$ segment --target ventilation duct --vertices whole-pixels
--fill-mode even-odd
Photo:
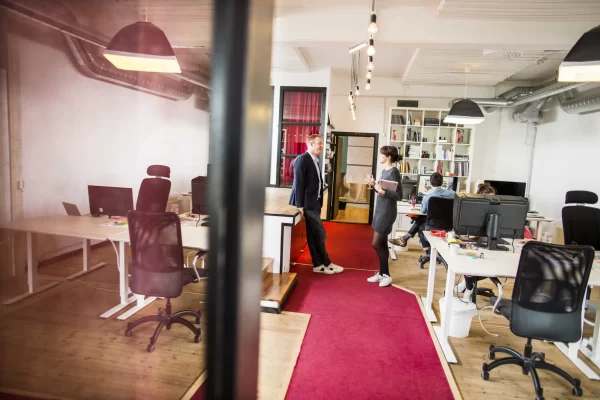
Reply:
[[[210,86],[206,76],[199,76],[183,70],[181,74],[168,74],[146,73],[119,70],[106,61],[102,55],[98,55],[92,45],[102,48],[106,48],[109,41],[96,34],[91,33],[80,27],[74,15],[64,6],[58,2],[52,2],[51,11],[56,12],[57,8],[74,25],[69,25],[46,16],[51,12],[42,13],[13,0],[0,0],[0,6],[14,13],[65,34],[67,45],[78,67],[86,76],[173,100],[184,100],[190,98],[197,86],[202,88],[200,95],[203,99],[207,99]],[[49,7],[45,1],[44,7]]]
[[[560,99],[560,106],[563,111],[567,113],[574,114],[583,114],[595,112],[600,111],[600,95],[596,94],[596,95],[584,97],[585,98]]]

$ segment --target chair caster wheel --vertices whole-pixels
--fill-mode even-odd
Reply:
[[[578,387],[574,387],[572,390],[572,394],[579,397],[583,395],[583,393],[582,389]]]
[[[543,396],[536,396],[536,400],[545,400]]]
[[[155,349],[155,345],[153,344],[149,344],[147,347],[147,351],[150,353],[152,353]]]
[[[198,334],[195,335],[194,340],[195,343],[199,343],[200,341],[201,336],[199,332]]]
[[[575,383],[574,387],[579,388],[581,384],[581,381],[578,379],[574,379]]]
[[[124,336],[129,337],[133,336],[132,335],[132,331],[128,328],[127,328],[124,333]]]
[[[486,381],[489,380],[489,372],[487,371],[482,371],[481,374],[482,379]]]
[[[495,353],[491,351],[488,354],[488,358],[491,360],[495,360]]]

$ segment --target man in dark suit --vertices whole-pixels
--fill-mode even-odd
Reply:
[[[293,163],[294,173],[294,180],[289,204],[298,207],[306,222],[307,240],[313,264],[313,272],[328,274],[342,273],[343,268],[331,262],[325,247],[326,233],[320,215],[323,202],[323,180],[319,163],[319,158],[323,150],[323,141],[320,135],[310,135],[307,139],[308,151],[297,157]]]

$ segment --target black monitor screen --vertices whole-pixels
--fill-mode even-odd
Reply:
[[[498,195],[517,196],[524,197],[526,190],[526,183],[522,182],[500,181],[486,180],[485,183],[488,183],[495,188]]]
[[[133,195],[132,188],[113,187],[103,186],[93,186],[91,184],[88,188],[88,192],[90,209],[90,213],[95,216],[101,215],[114,216],[120,216],[125,217],[131,209],[133,211]]]
[[[191,180],[192,194],[192,213],[204,215],[208,215],[208,177],[203,176],[199,176]]]

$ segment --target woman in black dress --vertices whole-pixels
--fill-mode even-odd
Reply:
[[[379,163],[383,164],[384,169],[381,174],[380,180],[394,181],[398,183],[396,190],[385,190],[372,179],[367,182],[368,186],[373,188],[377,194],[372,226],[374,230],[372,245],[378,256],[380,264],[380,270],[373,276],[367,279],[368,282],[378,282],[380,287],[384,287],[388,286],[393,282],[389,272],[388,259],[389,253],[387,245],[387,237],[392,232],[393,226],[397,216],[397,201],[400,201],[402,197],[401,177],[398,169],[392,165],[400,159],[397,148],[393,146],[383,146],[380,150]]]

